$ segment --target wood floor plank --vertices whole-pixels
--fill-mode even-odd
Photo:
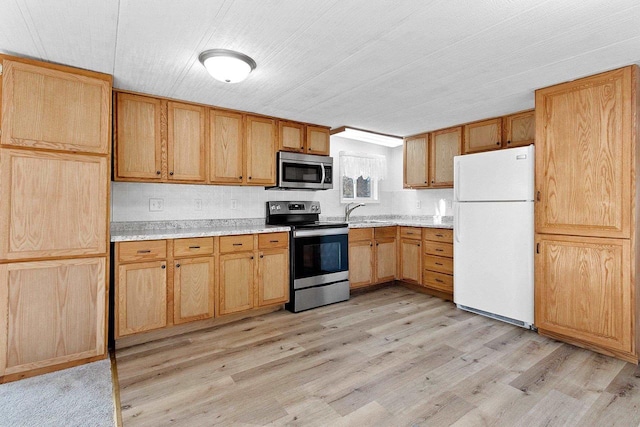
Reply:
[[[640,426],[640,374],[636,366],[547,338],[533,332],[457,309],[454,304],[402,287],[387,287],[356,295],[348,301],[296,314],[279,311],[116,351],[124,426],[255,426],[259,425],[316,426],[426,426],[603,425]]]

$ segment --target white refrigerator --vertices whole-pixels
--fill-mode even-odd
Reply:
[[[501,320],[530,329],[534,320],[534,145],[454,157],[454,301],[459,308]]]

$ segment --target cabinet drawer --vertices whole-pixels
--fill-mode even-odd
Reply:
[[[198,238],[176,239],[174,242],[174,257],[209,255],[213,254],[214,250],[214,237],[204,237],[202,238]]]
[[[447,292],[453,292],[453,276],[435,272],[427,270],[423,270],[423,285],[428,287],[435,288]]]
[[[220,253],[229,253],[247,251],[252,251],[254,248],[253,235],[235,235],[231,236],[226,236],[220,237]]]
[[[401,229],[400,233],[402,238],[415,239],[421,239],[422,233],[422,229],[418,227],[401,227]]]
[[[424,249],[424,253],[427,254],[439,256],[444,257],[453,257],[453,245],[449,243],[444,243],[428,241],[423,242]]]
[[[392,238],[396,238],[396,234],[397,228],[394,226],[390,227],[379,227],[374,229],[375,238],[377,239]]]
[[[349,230],[349,242],[361,241],[372,240],[373,236],[374,228],[357,228]]]
[[[281,248],[288,248],[288,233],[284,232],[279,232],[277,233],[264,233],[258,235],[258,249]]]
[[[166,259],[166,240],[154,240],[152,241],[144,241],[122,242],[118,242],[118,260],[122,262],[157,260]]]
[[[423,228],[423,239],[432,241],[449,243],[453,243],[453,230],[449,229],[427,228]]]
[[[423,261],[424,263],[424,269],[439,272],[445,274],[453,274],[453,259],[429,255],[424,255]]]

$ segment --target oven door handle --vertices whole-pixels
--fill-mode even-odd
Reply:
[[[322,229],[300,230],[293,230],[293,238],[300,237],[314,237],[318,236],[341,235],[348,235],[348,227],[340,227],[338,228],[326,228]]]

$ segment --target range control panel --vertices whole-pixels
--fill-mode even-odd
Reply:
[[[320,201],[269,201],[267,204],[267,211],[270,215],[291,214],[321,214]]]

